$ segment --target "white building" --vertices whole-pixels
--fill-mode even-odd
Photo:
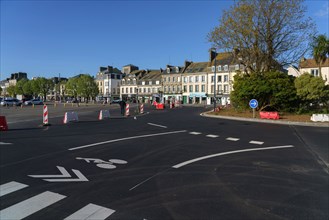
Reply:
[[[315,61],[314,59],[307,59],[303,58],[299,64],[299,68],[300,74],[307,73],[309,73],[315,76],[320,76],[319,66]],[[327,58],[325,62],[321,64],[321,74],[324,81],[325,79],[325,84],[328,85],[329,83],[329,58]]]
[[[120,97],[120,86],[121,80],[123,76],[122,72],[118,69],[111,66],[106,66],[108,67],[100,67],[100,69],[96,76],[96,77],[95,81],[98,86],[99,92],[99,96],[108,100],[119,99]]]

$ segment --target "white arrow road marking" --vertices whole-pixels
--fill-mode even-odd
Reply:
[[[238,150],[234,151],[224,152],[216,154],[209,155],[197,158],[180,163],[173,166],[172,167],[177,169],[192,163],[211,158],[225,155],[239,153],[245,152],[256,151],[268,150],[286,148],[291,148],[295,146],[291,145],[287,145],[285,146],[278,146],[262,148],[257,148]]]
[[[73,178],[67,179],[43,179],[44,181],[53,182],[77,182],[90,181],[78,170],[76,170],[72,169],[72,170],[76,175],[79,178],[71,179]],[[67,172],[65,168],[58,166],[57,167],[60,171],[63,174],[59,175],[27,175],[34,178],[62,178],[71,177],[71,175]]]
[[[55,193],[48,191],[47,191],[40,194],[23,201],[0,211],[0,219],[14,219],[16,220],[25,218],[30,215],[42,209],[59,201],[60,200],[65,198],[66,196]]]
[[[0,185],[0,197],[1,197],[7,194],[17,191],[26,187],[28,187],[28,185],[27,185],[13,181],[5,184]]]
[[[71,176],[64,167],[57,166],[58,169],[61,173],[61,175],[27,175],[34,178],[58,178],[71,177]]]
[[[76,219],[83,220],[90,220],[94,219],[101,220],[105,219],[109,216],[113,214],[115,211],[115,210],[107,208],[93,204],[90,203],[81,209],[64,219],[65,220],[78,220]]]

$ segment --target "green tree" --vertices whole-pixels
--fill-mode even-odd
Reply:
[[[272,72],[266,72],[266,74],[254,73],[249,74],[251,75],[241,74],[243,73],[237,74],[234,78],[234,85],[233,83],[234,90],[231,94],[231,98],[233,105],[237,108],[246,109],[250,108],[249,105],[249,101],[252,99],[257,99],[259,103],[259,108],[269,105],[276,107],[279,110],[292,111],[296,103],[296,90],[294,86],[294,79],[286,74],[276,71]]]
[[[72,78],[71,78],[67,81],[66,86],[66,90],[68,94],[69,95],[75,97],[73,98],[77,98],[78,96],[78,78],[76,77]]]
[[[231,52],[233,51],[235,56],[246,68],[250,72],[257,72],[262,73],[271,70],[277,70],[282,66],[293,63],[297,63],[300,59],[309,50],[309,43],[315,30],[315,25],[310,18],[305,17],[306,8],[303,4],[303,0],[289,0],[285,1],[277,0],[238,0],[229,10],[225,10],[219,20],[219,25],[210,32],[207,37],[210,42],[212,42],[214,47]]]
[[[38,97],[41,92],[40,86],[38,80],[39,79],[35,79],[30,81],[31,86],[32,94],[34,98]]]
[[[16,94],[21,95],[25,95],[23,87],[24,87],[24,85],[29,81],[26,79],[22,79],[20,80],[16,83],[15,90]]]
[[[80,96],[85,98],[88,102],[89,98],[93,98],[97,96],[99,92],[98,91],[98,87],[94,80],[92,76],[86,74],[80,76],[77,81],[77,92]]]
[[[8,92],[9,96],[14,97],[16,96],[16,90],[15,86],[11,85],[7,88],[7,94]]]
[[[36,87],[40,89],[39,90],[40,94],[42,94],[44,100],[46,100],[47,96],[48,93],[54,88],[54,84],[52,80],[44,78],[45,77],[40,77],[42,78],[38,78],[34,81],[36,82]]]
[[[306,73],[295,79],[295,85],[296,89],[298,98],[299,96],[300,104],[300,108],[304,109],[309,110],[313,108],[317,108],[321,105],[320,104],[324,105],[324,107],[328,107],[329,93],[329,86],[325,85],[325,81],[322,78],[318,77],[314,77],[313,75]]]
[[[25,95],[33,95],[32,82],[31,80],[27,81],[23,86],[23,91]]]
[[[311,45],[312,47],[312,53],[315,60],[318,65],[319,70],[319,74],[322,79],[321,66],[326,60],[329,55],[329,39],[325,36],[327,35],[319,35],[315,37],[314,37]]]

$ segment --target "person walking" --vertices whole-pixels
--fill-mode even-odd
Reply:
[[[125,114],[126,102],[123,100],[122,100],[119,102],[121,110],[121,115],[124,116]]]

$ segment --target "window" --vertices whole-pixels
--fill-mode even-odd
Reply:
[[[142,85],[145,85],[145,81],[142,81]]]
[[[319,76],[318,69],[311,69],[311,74],[314,76]]]
[[[189,87],[189,92],[193,92],[193,86],[191,84]]]
[[[222,78],[220,74],[218,77],[217,75],[217,82],[221,82],[222,81],[221,77]]]
[[[224,93],[228,93],[228,85],[224,85]]]
[[[132,92],[132,87],[130,87],[130,95]]]
[[[214,76],[211,76],[211,81],[213,84],[214,80]]]
[[[122,88],[122,93],[124,93],[124,88]]]
[[[167,87],[164,87],[164,91],[166,94],[167,90]]]
[[[199,82],[199,76],[195,76],[195,82]]]
[[[202,85],[201,88],[201,92],[205,92],[205,85]]]
[[[175,77],[173,77],[172,81],[175,82]]]
[[[170,73],[170,68],[167,68],[167,73]]]
[[[133,79],[133,84],[136,85],[136,79]]]
[[[199,92],[199,85],[195,85],[195,92]]]
[[[214,85],[212,85],[211,88],[211,93],[214,93]]]
[[[116,79],[121,79],[121,75],[116,75]]]
[[[193,77],[191,75],[189,78],[189,82],[192,83],[193,81]]]
[[[228,65],[224,65],[224,71],[228,71]]]
[[[152,85],[152,81],[149,81],[149,85]]]
[[[137,89],[138,90],[136,86],[134,89],[134,93],[137,93]]]
[[[152,92],[151,91],[150,87],[149,89],[148,87],[148,93]]]
[[[239,64],[236,64],[235,66],[235,70],[239,70],[240,69]]]
[[[224,82],[228,82],[228,75],[224,75]]]
[[[217,92],[218,94],[222,93],[222,85],[218,85],[217,88]]]
[[[113,92],[111,93],[115,94],[116,93],[116,89],[114,88],[113,87]]]
[[[202,76],[201,81],[204,82],[205,82],[205,76]]]
[[[222,66],[220,64],[217,69],[218,69],[219,72],[222,71]]]
[[[117,88],[117,94],[120,94],[120,88]]]
[[[170,77],[168,77],[168,82],[170,82]]]
[[[164,76],[163,81],[166,82],[166,77],[165,78]]]
[[[142,93],[142,88],[139,88],[139,93]]]
[[[184,83],[187,83],[187,77],[184,77]]]
[[[160,83],[160,81],[156,81],[156,85],[159,85]]]
[[[130,85],[130,79],[128,79],[127,84]]]
[[[126,93],[128,93],[128,88],[126,88]]]
[[[169,94],[171,91],[171,87],[169,85],[168,90]]]
[[[187,92],[187,86],[185,84],[183,87],[183,92]]]
[[[173,85],[172,90],[174,93],[176,89],[175,90],[175,86],[174,87]]]
[[[115,74],[111,74],[111,79],[115,79]]]
[[[180,82],[180,77],[178,75],[177,80],[177,82]]]
[[[179,67],[176,67],[176,73],[179,73]]]
[[[146,93],[146,88],[143,88],[143,93]]]
[[[214,72],[215,72],[215,66],[212,66],[211,71]]]

